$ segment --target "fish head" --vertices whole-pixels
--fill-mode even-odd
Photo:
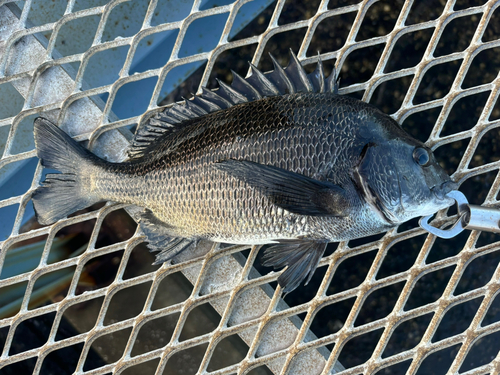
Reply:
[[[388,224],[393,226],[413,218],[433,214],[439,210],[453,205],[455,201],[445,194],[457,189],[457,184],[453,182],[436,160],[431,150],[422,143],[404,132],[398,125],[398,129],[388,133],[383,131],[383,136],[372,137],[371,141],[365,143],[359,157],[359,162],[354,169],[353,178],[364,199]]]

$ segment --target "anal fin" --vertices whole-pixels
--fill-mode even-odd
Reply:
[[[154,264],[160,264],[171,259],[194,243],[196,241],[188,238],[176,237],[171,228],[156,217],[154,215],[151,211],[147,210],[141,214],[141,218],[139,224],[140,228],[147,237],[148,247],[151,251],[159,252],[156,256]]]
[[[288,266],[286,270],[279,276],[278,283],[282,288],[284,293],[288,293],[296,289],[305,278],[306,280],[304,285],[307,285],[311,279],[327,246],[327,242],[322,242],[307,240],[280,240],[279,244],[271,246],[265,251],[263,261],[263,266],[272,266],[276,269],[281,267]]]

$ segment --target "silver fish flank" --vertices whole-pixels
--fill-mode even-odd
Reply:
[[[367,103],[338,94],[335,73],[326,79],[320,62],[314,72],[308,75],[294,54],[285,70],[273,58],[274,70],[264,74],[251,65],[252,74],[245,79],[235,74],[231,87],[222,83],[217,91],[204,90],[201,95],[158,112],[138,128],[125,163],[111,163],[99,158],[73,140],[57,126],[42,118],[35,119],[35,141],[38,155],[44,167],[59,170],[61,174],[48,174],[43,184],[34,191],[32,197],[38,221],[42,224],[50,224],[99,201],[113,201],[132,204],[144,208],[139,224],[152,251],[159,251],[157,262],[169,260],[193,242],[202,239],[235,244],[275,244],[266,250],[264,264],[275,268],[288,267],[277,280],[285,292],[293,291],[303,280],[310,281],[328,242],[354,239],[382,232],[412,218],[431,214],[454,203],[444,196],[456,186],[436,161],[430,149],[404,131],[393,119]]]

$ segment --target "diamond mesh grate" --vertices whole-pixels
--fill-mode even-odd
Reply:
[[[145,366],[154,373],[179,373],[179,364],[186,366],[185,373],[240,374],[288,373],[293,374],[446,373],[499,374],[500,288],[499,237],[473,230],[447,242],[425,234],[414,221],[379,237],[331,245],[311,284],[292,293],[285,304],[273,287],[279,274],[259,267],[259,247],[204,245],[178,258],[174,264],[145,268],[140,272],[129,272],[139,255],[151,264],[151,255],[140,250],[141,234],[129,223],[129,235],[102,240],[102,232],[125,206],[109,203],[43,228],[22,219],[29,214],[30,194],[42,180],[42,168],[38,163],[24,192],[21,186],[8,196],[0,196],[0,214],[12,229],[10,235],[0,241],[0,297],[6,298],[15,288],[22,289],[21,305],[3,306],[4,317],[0,321],[0,370],[9,373],[22,365],[43,374],[54,355],[72,350],[74,359],[66,372],[79,374],[144,373]],[[36,158],[32,140],[23,145],[21,134],[39,113],[63,125],[78,140],[88,140],[96,152],[113,160],[123,159],[130,126],[138,123],[163,100],[163,85],[175,68],[203,62],[195,74],[201,86],[213,84],[214,71],[238,51],[265,70],[268,63],[264,53],[271,50],[284,64],[289,45],[310,68],[320,57],[327,68],[341,67],[341,93],[357,96],[391,113],[409,132],[428,143],[472,203],[497,206],[500,184],[498,147],[500,68],[497,55],[500,44],[500,2],[432,2],[430,9],[418,2],[384,2],[312,1],[308,7],[297,2],[276,1],[240,34],[231,35],[234,22],[251,1],[238,1],[220,6],[195,0],[189,12],[173,22],[159,23],[155,20],[164,3],[153,0],[146,4],[141,25],[108,39],[107,24],[115,21],[114,11],[128,3],[132,8],[140,2],[103,1],[88,9],[71,0],[49,23],[33,24],[36,1],[0,2],[0,89],[9,83],[23,98],[0,123],[0,152],[0,177],[10,176],[15,165]],[[145,37],[177,29],[175,43],[160,67],[132,73],[133,58]],[[196,21],[219,15],[226,15],[216,42],[208,51],[186,51],[183,43]],[[121,119],[114,112],[123,87],[153,78],[155,83],[140,114]],[[92,58],[100,53],[125,47],[129,48],[114,80],[105,84],[89,85]],[[65,54],[59,35],[69,23],[81,20],[98,20],[88,46],[77,54]],[[20,245],[39,240],[45,247],[30,270],[6,275],[9,257]],[[66,337],[61,332],[71,309],[95,307],[95,316],[87,328]],[[85,247],[65,258],[52,259],[61,233],[86,232]],[[43,281],[53,274],[67,270],[65,287],[40,306],[33,303]],[[18,347],[26,325],[46,319],[51,322],[37,345]],[[114,265],[107,282],[98,282],[91,268],[106,262]],[[187,331],[195,320],[211,315],[217,317],[202,330]],[[159,336],[158,344],[137,348],[146,331]],[[129,305],[133,295],[135,311],[121,314],[109,313]],[[243,348],[239,357],[230,357],[228,346]],[[157,302],[174,284],[169,302]],[[443,223],[454,217],[440,213],[436,221]],[[102,361],[92,361],[97,352]],[[70,363],[72,355],[61,354]]]

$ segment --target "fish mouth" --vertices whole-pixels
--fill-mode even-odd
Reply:
[[[450,201],[450,205],[454,204],[454,200],[446,196],[449,192],[453,191],[458,189],[458,184],[450,180],[445,182],[439,186],[434,186],[431,190],[431,191],[438,200],[443,201]]]

